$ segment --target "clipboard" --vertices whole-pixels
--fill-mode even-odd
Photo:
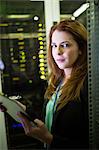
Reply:
[[[29,120],[33,122],[33,118],[30,117],[24,110],[17,102],[17,101],[13,99],[9,99],[8,97],[1,95],[0,96],[0,104],[1,102],[3,106],[7,108],[7,111],[6,112],[16,121],[20,123],[20,120],[17,114],[19,112],[23,113],[21,114],[23,115]]]

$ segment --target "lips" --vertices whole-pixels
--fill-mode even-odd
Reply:
[[[60,58],[55,60],[59,62],[64,62],[65,60],[63,57],[62,59]]]

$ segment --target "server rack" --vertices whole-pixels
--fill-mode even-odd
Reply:
[[[33,103],[34,109],[33,107],[34,112],[38,110],[38,112],[42,109],[43,99],[43,93],[46,82],[47,71],[46,60],[46,37],[44,13],[44,1],[40,2],[20,1],[14,0],[16,1],[8,0],[10,1],[5,0],[5,1],[0,0],[1,7],[0,14],[0,45],[1,53],[0,53],[5,66],[1,76],[2,78],[1,83],[2,81],[2,92],[6,94],[11,97],[19,95],[23,98],[18,100],[22,102],[30,104]],[[23,129],[20,123],[18,123],[12,119],[9,115],[5,113],[5,117],[0,115],[0,119],[2,119],[2,123],[3,122],[5,118],[6,128],[1,132],[1,138],[4,139],[0,141],[0,149],[7,149],[7,145],[9,150],[10,149],[33,149],[40,148],[42,147],[42,143],[32,138],[27,137],[24,133]],[[7,142],[6,144],[6,139],[2,138],[3,137],[5,137],[5,132],[7,135]],[[24,17],[27,13],[27,18],[23,18]],[[12,14],[16,15],[13,18]],[[0,132],[2,129],[0,125],[0,127]],[[38,7],[36,9],[36,6],[40,6]],[[19,18],[21,16],[22,18]],[[41,9],[38,8],[40,7]]]
[[[88,84],[89,102],[89,144],[91,149],[99,149],[99,1],[97,0],[87,0],[88,4],[89,2],[89,7],[87,11],[87,20],[88,38]]]

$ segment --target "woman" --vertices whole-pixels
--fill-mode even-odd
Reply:
[[[26,134],[35,138],[43,142],[47,149],[65,149],[88,148],[88,109],[87,78],[87,33],[85,28],[82,24],[77,21],[69,20],[64,20],[52,27],[50,33],[49,38],[48,59],[49,71],[50,73],[49,78],[49,82],[48,87],[45,94],[45,100],[43,113],[44,115],[44,122],[38,119],[34,119],[34,124],[32,123],[19,112],[18,115],[23,126]]]

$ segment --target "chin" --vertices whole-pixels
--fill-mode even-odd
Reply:
[[[58,65],[58,68],[62,70],[64,70],[66,67]]]
[[[65,65],[58,65],[59,69],[63,70],[67,68],[71,68],[73,66],[67,65],[63,66]]]

